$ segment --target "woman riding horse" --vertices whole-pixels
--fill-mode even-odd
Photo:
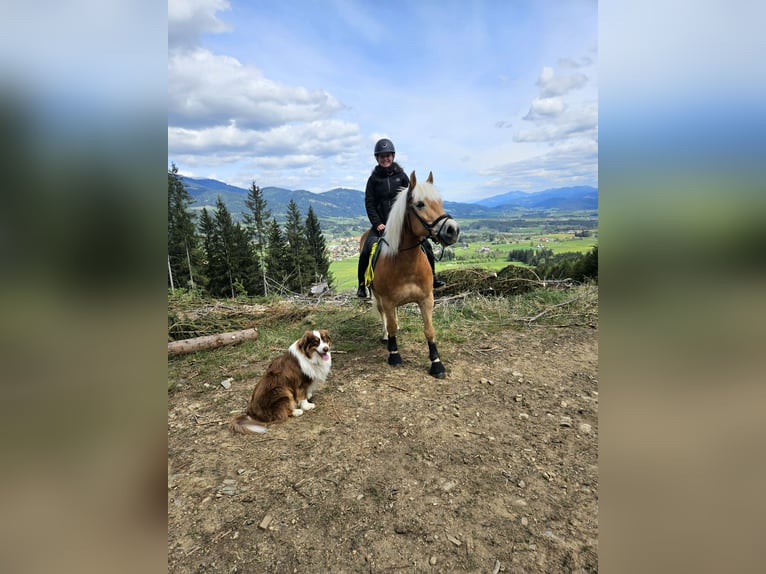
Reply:
[[[391,209],[386,226],[386,234],[379,242],[379,256],[374,266],[370,289],[376,307],[383,319],[384,336],[387,340],[389,354],[388,363],[394,367],[402,364],[396,340],[398,326],[396,312],[397,307],[414,302],[419,306],[431,362],[430,374],[438,378],[444,378],[446,373],[438,352],[432,318],[434,304],[432,271],[428,259],[421,245],[431,239],[446,246],[454,244],[458,240],[459,228],[457,222],[444,212],[440,194],[433,185],[433,175],[429,174],[426,183],[418,183],[413,170],[409,179],[409,187],[399,193]],[[370,229],[360,240],[360,250],[365,244],[368,236],[372,234]]]
[[[394,161],[395,155],[394,143],[384,137],[376,143],[374,149],[374,154],[377,164],[367,181],[365,193],[365,205],[368,218],[372,225],[369,235],[369,239],[360,252],[358,267],[358,284],[357,297],[363,298],[367,296],[364,276],[369,260],[371,246],[383,233],[392,206],[400,189],[409,187],[409,180],[406,174],[398,163]],[[425,242],[423,246],[425,250],[434,276],[433,283],[434,288],[442,287],[446,284],[435,276],[435,258],[430,243]]]

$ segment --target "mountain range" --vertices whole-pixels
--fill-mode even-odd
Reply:
[[[457,218],[498,218],[519,215],[526,212],[573,211],[598,211],[598,189],[590,186],[577,186],[548,189],[537,192],[513,191],[468,203],[444,201],[445,210]],[[320,193],[315,193],[304,190],[293,190],[277,187],[262,187],[261,191],[271,213],[280,221],[284,221],[289,201],[294,200],[304,217],[310,205],[318,218],[366,218],[363,191],[345,188],[336,188]],[[191,209],[214,208],[219,195],[235,219],[240,219],[240,214],[247,211],[246,201],[249,190],[229,185],[214,179],[200,179],[180,176],[184,186],[194,200]]]

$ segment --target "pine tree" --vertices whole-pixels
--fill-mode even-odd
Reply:
[[[262,292],[264,295],[268,294],[265,259],[268,242],[269,220],[271,217],[271,212],[267,207],[267,203],[263,195],[259,186],[253,181],[245,203],[250,211],[243,213],[243,220],[250,233],[260,265],[262,284]]]
[[[239,223],[235,224],[220,195],[217,200],[214,218],[204,208],[201,220],[201,228],[204,235],[204,242],[207,259],[208,290],[211,295],[235,297],[243,291],[248,294],[256,294],[260,288],[258,266],[250,246],[248,233]]]
[[[327,281],[328,287],[332,287],[333,279],[330,272],[330,263],[326,248],[325,240],[321,228],[320,224],[311,206],[309,206],[308,214],[305,223],[305,228],[308,251],[311,257],[311,261],[313,277],[313,282],[321,281],[323,277]]]
[[[234,239],[232,256],[233,258],[233,267],[235,270],[235,287],[237,282],[247,295],[257,295],[264,294],[259,262],[250,239],[250,234],[248,230],[237,222],[234,226],[233,240]]]
[[[195,287],[195,274],[199,280],[198,269],[200,255],[198,249],[199,242],[194,221],[195,216],[189,210],[189,205],[194,201],[186,189],[178,174],[177,166],[172,163],[172,169],[168,171],[168,285],[172,287],[181,286]]]
[[[206,288],[209,293],[214,296],[222,296],[226,294],[229,284],[224,251],[220,235],[218,232],[215,221],[206,208],[203,208],[200,218],[200,230],[203,236],[203,243],[205,254],[205,274],[207,278],[207,284]]]
[[[285,236],[275,218],[272,219],[268,227],[268,244],[266,249],[265,258],[267,273],[267,278],[277,287],[278,291],[285,292],[288,288],[288,283],[291,278],[292,271],[288,257],[289,249]]]
[[[285,236],[289,247],[288,258],[290,266],[295,272],[288,283],[290,290],[301,293],[306,293],[313,280],[313,264],[306,237],[306,230],[297,204],[291,199],[288,205],[287,216],[285,226]]]

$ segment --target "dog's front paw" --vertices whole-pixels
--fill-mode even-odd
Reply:
[[[292,415],[293,417],[297,417],[302,415],[304,411],[299,408],[297,409],[293,409],[292,411]]]
[[[300,408],[305,411],[308,410],[314,409],[316,405],[312,403],[311,403],[307,400],[303,400],[302,402],[301,400]]]

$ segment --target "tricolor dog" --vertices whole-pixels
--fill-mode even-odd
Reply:
[[[290,416],[297,417],[316,406],[309,401],[318,385],[326,380],[331,369],[330,336],[326,330],[305,331],[301,338],[293,343],[285,353],[274,359],[254,388],[246,413],[233,418],[228,427],[235,433],[246,434],[262,433],[268,431],[262,424],[286,421]]]

